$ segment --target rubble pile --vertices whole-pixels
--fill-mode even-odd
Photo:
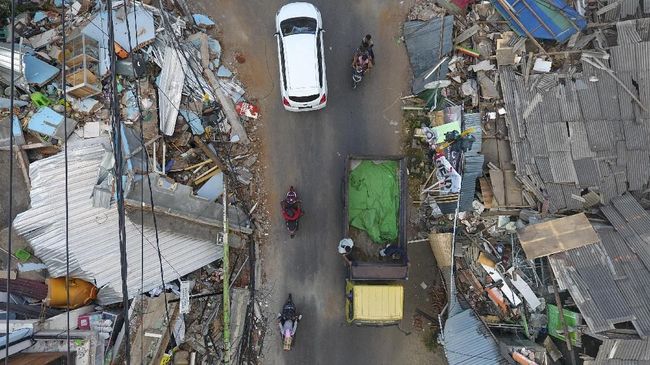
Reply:
[[[640,222],[647,219],[650,154],[647,150],[650,84],[645,81],[649,56],[648,9],[629,2],[628,6],[588,2],[494,0],[480,3],[453,1],[416,1],[402,32],[413,73],[411,95],[402,98],[407,137],[404,146],[409,162],[411,196],[420,214],[412,221],[419,229],[417,240],[428,240],[446,284],[448,304],[440,314],[443,322],[439,337],[450,364],[464,363],[469,358],[483,358],[481,363],[566,364],[644,363],[650,359],[629,349],[650,344],[642,322],[649,308],[632,304],[649,301],[642,287],[649,270],[645,258],[646,235]],[[630,273],[623,282],[618,282],[623,272]]]
[[[116,180],[122,180],[127,211],[125,229],[129,272],[127,280],[131,309],[131,362],[140,362],[142,356],[155,363],[174,357],[205,363],[219,363],[224,345],[219,334],[223,314],[219,310],[224,276],[231,278],[242,307],[233,317],[233,326],[252,326],[248,304],[252,272],[248,247],[254,228],[250,215],[255,211],[255,181],[259,166],[254,134],[260,110],[246,99],[246,90],[238,80],[233,65],[224,59],[220,42],[209,34],[216,24],[206,15],[190,13],[183,1],[152,5],[150,1],[115,2],[112,11],[114,44],[109,44],[108,14],[105,3],[94,0],[65,1],[35,2],[31,8],[17,15],[15,33],[5,32],[0,48],[0,118],[5,121],[0,129],[0,149],[9,150],[12,134],[19,168],[30,190],[31,206],[15,218],[14,231],[27,241],[25,265],[47,270],[47,275],[37,278],[40,286],[66,275],[64,223],[69,215],[71,276],[92,288],[92,294],[81,293],[74,306],[112,308],[122,301],[121,289],[116,198]],[[77,351],[77,363],[109,363],[123,356],[124,317],[100,311],[98,315],[81,313],[87,326],[77,326],[80,336],[91,336],[87,351]],[[225,218],[228,222],[234,266],[228,274],[217,265],[224,256],[221,235]],[[44,299],[56,307],[65,306],[29,292],[16,300],[23,304],[21,319],[39,319],[32,307]],[[62,328],[60,321],[49,327],[33,326],[30,336]],[[14,42],[15,88],[11,90],[11,42]],[[56,351],[52,345],[25,350],[29,352]],[[28,283],[18,281],[12,288],[12,296]],[[119,108],[119,127],[114,126],[112,112]],[[50,323],[59,312],[52,309],[45,316]],[[64,190],[70,198],[69,210],[63,203]],[[236,346],[233,357],[248,349]],[[117,176],[117,163],[122,165],[123,176]],[[113,153],[121,138],[121,154]],[[111,68],[111,52],[116,58],[115,68]],[[14,95],[13,111],[10,107],[10,95]],[[116,90],[111,83],[113,74],[116,79]],[[187,311],[189,297],[193,310]],[[160,279],[163,270],[165,289]]]

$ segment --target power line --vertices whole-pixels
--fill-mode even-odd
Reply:
[[[141,267],[140,280],[140,315],[144,315],[144,229],[144,188],[141,188],[140,195],[141,240],[141,250],[140,263]],[[149,174],[148,154],[144,146],[143,117],[140,102],[141,97],[140,92],[139,81],[137,77],[136,77],[135,88],[135,98],[139,113],[140,141],[143,145],[143,149],[140,153],[148,158],[145,158],[147,179]],[[136,71],[133,56],[133,47],[131,43],[131,37],[130,26],[128,18],[128,11],[127,4],[125,1],[124,8],[125,8],[127,33],[132,60],[132,70],[135,77],[136,75]],[[144,331],[140,331],[140,363],[144,365]],[[133,1],[133,11],[135,23],[135,27],[137,30],[137,13],[135,3]],[[136,33],[136,44],[139,44],[137,31]],[[157,225],[153,228],[157,231]],[[164,305],[167,306],[166,300]]]
[[[151,209],[154,227],[155,236],[162,284],[168,335],[172,336],[169,310],[167,302],[164,277],[164,269],[162,263],[162,254],[160,248],[158,227],[152,190],[151,185],[149,162],[149,157],[145,147],[141,152],[144,157],[146,178],[148,183]],[[131,36],[128,12],[125,4],[127,34],[132,60],[132,68],[135,79],[135,96],[137,107],[139,112],[140,142],[144,145],[144,136],[143,113],[140,102],[141,96],[139,82],[133,58],[134,49],[131,40]],[[141,295],[143,295],[144,281],[144,187],[144,183],[140,193],[141,203]],[[133,8],[135,27],[137,30],[137,10],[133,2]],[[143,333],[141,333],[141,363],[143,354]],[[135,33],[136,45],[139,44],[137,32]],[[144,301],[141,299],[141,307],[143,313]]]
[[[69,253],[69,210],[68,187],[69,178],[68,163],[68,146],[66,140],[68,136],[67,113],[67,105],[66,66],[66,51],[65,14],[65,1],[62,1],[61,10],[62,34],[62,45],[63,49],[62,64],[62,89],[64,105],[63,117],[64,129],[64,172],[65,186],[64,190],[65,202],[65,246],[66,268],[65,288],[66,290],[66,345],[67,350],[66,355],[67,363],[70,363],[70,355],[71,351],[70,338],[70,276]]]
[[[120,259],[124,318],[125,348],[126,363],[130,365],[130,327],[128,318],[129,306],[129,299],[127,283],[128,271],[128,266],[126,246],[125,215],[123,181],[122,139],[120,115],[119,103],[117,89],[116,66],[116,56],[114,48],[115,43],[114,39],[113,12],[112,0],[107,0],[107,17],[109,41],[110,66],[111,74],[110,78],[111,82],[111,94],[112,127],[114,142],[115,171],[116,179],[116,188],[118,215]]]
[[[10,38],[11,45],[10,98],[9,133],[9,193],[8,216],[8,239],[7,262],[7,272],[6,287],[7,291],[6,312],[6,332],[5,365],[9,365],[9,356],[10,312],[10,301],[11,265],[12,243],[13,207],[13,169],[14,157],[13,153],[14,143],[13,132],[14,110],[14,102],[15,76],[14,72],[15,42],[15,0],[11,0],[11,40]]]

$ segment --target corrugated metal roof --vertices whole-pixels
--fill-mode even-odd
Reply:
[[[569,131],[567,127],[566,123],[559,122],[561,123],[544,123],[544,129],[547,147],[549,152],[566,152],[571,151],[569,140]]]
[[[592,159],[589,158],[585,159],[581,159],[573,161],[576,174],[580,186],[584,187],[588,187],[595,186],[598,184],[600,176],[599,176],[597,167],[596,162]]]
[[[620,13],[620,17],[623,18],[627,17],[631,15],[636,15],[638,9],[640,4],[638,0],[622,0],[621,4],[619,8]]]
[[[611,274],[608,270],[605,255],[598,244],[594,244],[552,255],[549,261],[556,275],[566,286],[579,309],[589,328],[596,333],[615,328],[612,324],[634,319],[617,287]]]
[[[579,120],[582,116],[579,102],[575,85],[573,81],[567,79],[566,85],[560,84],[558,87],[558,98],[563,121],[572,121]]]
[[[564,198],[564,192],[562,189],[562,184],[550,183],[545,185],[545,195],[549,200],[549,202],[553,211],[556,211],[566,206],[566,202]]]
[[[627,44],[610,48],[609,51],[611,55],[611,60],[612,68],[618,71],[636,71],[637,69],[635,62],[636,62],[636,51],[638,47],[638,44]]]
[[[542,181],[546,183],[553,182],[553,176],[551,170],[550,163],[548,157],[543,157],[535,157],[535,163],[537,167],[540,178],[541,177]]]
[[[185,74],[184,69],[186,65],[185,59],[179,56],[180,53],[172,47],[165,47],[164,56],[165,61],[160,74],[158,83],[159,91],[159,108],[160,130],[166,135],[170,136],[173,134],[182,96],[182,93],[185,82]]]
[[[613,130],[609,121],[605,120],[586,120],[585,123],[586,130],[590,146],[592,150],[597,151],[607,150],[611,149],[615,142]]]
[[[559,183],[578,183],[577,175],[572,161],[570,152],[549,152],[549,160],[554,182]]]
[[[578,98],[583,116],[585,120],[593,120],[602,119],[603,116],[597,89],[589,79],[592,74],[586,70],[582,71],[585,76],[583,80],[587,88],[577,90]],[[597,73],[597,70],[592,73]],[[588,65],[586,66],[590,67],[592,66]]]
[[[630,361],[634,361],[635,364],[639,364],[635,361],[645,361],[650,360],[650,341],[644,340],[625,340],[605,339],[599,348],[599,351],[594,362],[595,365],[619,365],[630,364]]]
[[[559,197],[559,189],[544,187],[550,183],[577,183],[583,187],[595,187],[600,190],[604,203],[626,191],[642,190],[649,185],[650,173],[650,128],[645,116],[626,91],[607,73],[583,61],[583,72],[574,74],[572,78],[562,77],[557,74],[531,75],[528,88],[524,85],[523,78],[507,67],[500,68],[501,81],[507,112],[511,152],[518,176],[533,179],[541,178],[541,187],[550,192],[556,204],[573,202]],[[631,92],[637,91],[642,102],[650,106],[650,78],[644,76],[650,73],[650,42],[638,40],[650,35],[650,21],[633,21],[619,27],[629,27],[630,32],[639,36],[625,38],[635,40],[610,48],[611,60],[603,62],[608,63]],[[537,169],[531,168],[530,159],[534,159]],[[558,205],[557,210],[566,209],[567,205]],[[542,101],[538,103],[536,97],[542,96]],[[596,162],[597,171],[593,169]]]
[[[408,21],[404,23],[403,29],[403,33],[412,70],[415,76],[412,86],[413,93],[417,94],[424,90],[424,85],[428,82],[445,79],[448,69],[448,61],[444,62],[430,77],[425,80],[424,78],[442,58],[452,50],[453,42],[453,16],[445,16],[447,17],[433,18],[428,21]]]
[[[563,191],[567,209],[579,210],[583,208],[583,203],[579,200],[573,198],[574,195],[580,197],[581,189],[571,185],[562,185],[562,189]]]
[[[473,365],[479,363],[483,365],[502,364],[508,364],[508,362],[501,356],[497,342],[492,336],[488,328],[479,320],[471,309],[467,309],[447,319],[444,326],[444,350],[449,365]]]
[[[636,20],[628,20],[616,23],[617,33],[617,43],[620,45],[630,43],[634,43],[641,42],[642,40],[640,35],[636,28]]]
[[[574,122],[568,122],[569,131],[570,137],[569,136],[570,142],[571,151],[573,159],[580,159],[594,157],[596,154],[592,151],[590,147],[585,125],[582,119]]]
[[[631,191],[635,191],[643,189],[647,185],[650,174],[650,157],[647,151],[632,150],[634,151],[628,151],[627,158],[627,169],[629,188]]]
[[[650,252],[647,243],[642,240],[650,235],[650,216],[630,194],[612,199],[612,203],[600,209],[614,228],[599,228],[597,232],[601,240],[599,244],[587,246],[558,255],[553,256],[553,267],[562,277],[562,283],[567,284],[569,290],[592,331],[599,332],[613,327],[615,323],[631,320],[642,337],[650,337]]]
[[[98,299],[100,303],[107,304],[121,301],[121,281],[118,236],[118,213],[114,206],[108,209],[93,207],[91,196],[98,177],[99,167],[106,152],[107,139],[96,138],[68,145],[69,173],[69,236],[70,270],[72,276],[90,281],[100,288]],[[14,226],[17,233],[25,237],[34,250],[34,254],[45,263],[51,276],[58,277],[65,275],[64,178],[64,157],[62,153],[34,162],[30,165],[31,191],[31,208],[15,217]],[[163,261],[165,281],[176,279],[222,257],[222,248],[213,242],[194,238],[164,229],[159,229],[159,238]],[[128,289],[131,297],[137,294],[140,289],[140,274],[144,271],[144,291],[150,290],[161,285],[160,271],[156,247],[155,233],[152,228],[144,226],[144,269],[140,266],[141,244],[141,226],[127,218],[126,231],[127,255],[129,266]]]
[[[481,117],[481,113],[467,113],[463,115],[464,129],[474,128],[474,130],[471,134],[475,139],[472,148],[465,155],[476,154],[480,153],[482,144],[482,132]]]

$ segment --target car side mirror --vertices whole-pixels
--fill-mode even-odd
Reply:
[[[274,36],[278,36],[279,34],[279,32],[275,32],[274,35]]]
[[[321,28],[320,30],[319,28],[319,32],[320,32],[324,33],[325,31],[325,30]]]

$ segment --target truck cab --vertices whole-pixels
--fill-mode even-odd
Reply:
[[[391,283],[380,283],[358,282],[346,280],[346,294],[345,313],[347,322],[351,324],[377,326],[396,325],[402,320],[403,314],[403,310],[404,290],[402,285]]]

